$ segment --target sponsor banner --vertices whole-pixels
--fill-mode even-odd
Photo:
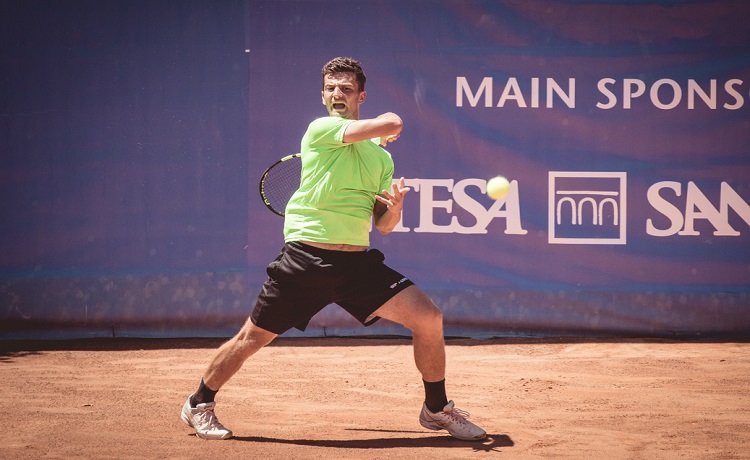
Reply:
[[[616,308],[630,312],[616,317],[626,331],[668,330],[663,310],[653,310],[656,292],[673,300],[670,307],[689,316],[706,308],[704,295],[730,294],[720,300],[744,304],[741,323],[750,326],[750,306],[744,296],[750,283],[750,33],[735,26],[740,18],[750,19],[750,6],[741,2],[693,2],[674,4],[591,2],[356,2],[356,16],[369,19],[357,24],[354,38],[335,16],[320,15],[323,2],[299,2],[250,2],[247,14],[250,106],[250,168],[252,180],[276,158],[298,150],[301,136],[311,119],[326,114],[320,100],[320,67],[335,55],[351,55],[362,62],[367,74],[367,98],[359,113],[368,118],[390,110],[403,117],[406,126],[399,140],[388,146],[396,165],[396,177],[405,177],[410,188],[401,223],[390,236],[372,235],[372,244],[384,250],[388,262],[432,292],[472,293],[477,308],[445,314],[449,321],[498,319],[496,324],[550,325],[546,318],[554,302],[527,293],[564,292],[591,302],[577,302],[567,329],[590,328],[603,292],[619,298]],[[489,314],[482,299],[496,292],[515,292],[535,301],[524,321],[510,314]],[[256,199],[251,216],[250,241],[278,241],[282,222],[264,212]],[[486,181],[499,174],[510,179],[508,196],[496,202],[486,195]],[[279,249],[265,244],[253,247],[248,261],[259,270]]]
[[[616,4],[609,2],[451,2],[407,2],[356,3],[358,14],[374,19],[358,26],[357,40],[336,29],[336,19],[316,16],[321,2],[283,2],[275,8],[268,2],[251,2],[248,13],[250,82],[251,179],[275,158],[297,149],[307,122],[326,113],[320,102],[320,66],[336,54],[351,55],[361,60],[369,79],[362,117],[393,110],[406,121],[402,137],[388,147],[396,163],[396,176],[404,176],[411,189],[400,226],[387,238],[372,234],[375,245],[386,246],[388,259],[427,286],[467,288],[662,290],[746,290],[750,284],[750,53],[749,34],[730,27],[738,17],[750,17],[750,7],[740,2],[705,2],[680,5]],[[487,179],[502,174],[512,182],[509,195],[495,202],[484,194]],[[280,223],[256,210],[251,218],[265,241],[278,238]],[[269,23],[280,25],[272,29],[260,26]]]

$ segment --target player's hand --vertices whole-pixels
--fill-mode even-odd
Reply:
[[[405,181],[403,177],[401,177],[398,182],[393,184],[391,192],[385,190],[380,194],[376,195],[376,200],[386,205],[387,209],[393,213],[397,214],[401,212],[403,205],[403,201],[405,196],[411,189],[405,186]]]
[[[381,137],[379,141],[380,145],[384,147],[390,142],[393,142],[399,138],[400,134],[401,133],[397,134],[386,136]]]

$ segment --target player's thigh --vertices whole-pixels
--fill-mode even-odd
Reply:
[[[374,315],[402,325],[412,330],[423,328],[429,328],[442,327],[442,313],[440,310],[424,292],[415,285],[412,285],[403,290],[390,299],[377,310]]]

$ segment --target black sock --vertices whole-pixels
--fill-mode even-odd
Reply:
[[[218,390],[215,391],[206,386],[202,378],[200,385],[197,391],[192,395],[190,403],[193,408],[197,407],[197,404],[214,402],[215,395],[217,394]]]
[[[434,413],[442,411],[444,407],[448,404],[445,387],[445,379],[438,382],[427,382],[423,380],[425,391],[425,404],[430,411]]]

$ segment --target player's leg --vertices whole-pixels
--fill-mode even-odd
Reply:
[[[267,270],[269,277],[263,285],[250,317],[238,333],[219,348],[210,362],[197,391],[189,397],[183,408],[181,417],[184,422],[195,429],[199,437],[210,439],[225,439],[232,436],[231,432],[219,423],[214,413],[214,398],[217,392],[242,366],[245,361],[280,334],[293,327],[300,327],[304,330],[307,321],[328,303],[326,290],[321,287],[318,265],[323,262],[319,259],[305,254],[300,247],[287,244],[277,258],[269,264]]]
[[[235,336],[220,347],[209,364],[203,378],[205,385],[216,392],[238,371],[246,360],[274,339],[278,335],[255,325],[249,318],[244,326]]]
[[[188,425],[196,429],[196,436],[206,439],[226,439],[232,437],[232,432],[219,422],[214,412],[215,405],[214,398],[219,389],[238,371],[247,359],[274,339],[278,335],[254,325],[249,318],[239,333],[220,347],[210,362],[198,389],[195,393],[189,396],[183,407],[180,418]]]
[[[421,426],[434,430],[446,430],[454,437],[464,440],[482,440],[486,435],[485,431],[467,420],[469,414],[454,407],[453,401],[448,401],[445,392],[445,348],[443,332],[442,313],[426,294],[416,286],[412,285],[404,289],[389,300],[373,314],[400,324],[412,330],[415,362],[423,378],[425,387],[425,402],[419,417]]]
[[[442,312],[423,291],[413,284],[397,294],[380,307],[373,315],[401,324],[412,331],[415,363],[423,378],[427,382],[437,382],[445,379],[445,356]]]

